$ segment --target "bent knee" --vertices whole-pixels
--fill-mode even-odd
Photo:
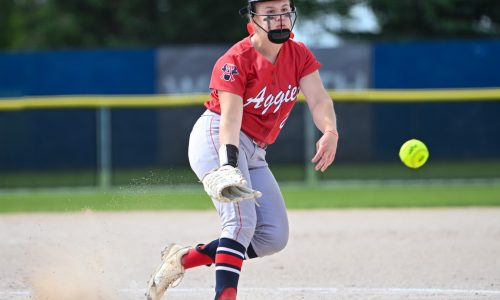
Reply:
[[[281,251],[287,246],[289,238],[288,234],[281,236],[274,241],[274,245],[273,250],[274,248],[274,253]]]
[[[287,232],[283,232],[279,234],[266,235],[265,237],[254,237],[252,243],[255,249],[256,254],[260,257],[268,256],[274,254],[283,250],[287,245],[289,239],[288,230]]]

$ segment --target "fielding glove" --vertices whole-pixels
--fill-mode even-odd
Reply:
[[[255,200],[263,195],[261,192],[249,188],[247,182],[244,178],[240,170],[230,165],[225,165],[209,172],[203,177],[202,181],[205,190],[210,197],[224,203],[237,202],[244,200]]]

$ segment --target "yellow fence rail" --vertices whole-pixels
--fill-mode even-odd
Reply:
[[[117,95],[101,96],[97,95],[81,96],[55,96],[33,97],[5,98],[0,98],[0,111],[35,109],[68,108],[94,108],[105,107],[114,108],[137,107],[157,107],[180,106],[188,106],[200,104],[209,99],[208,93],[202,94],[164,95]],[[354,90],[336,91],[330,90],[329,94],[335,102],[392,102],[396,103],[401,102],[446,102],[469,101],[500,101],[500,88],[482,88],[480,89],[436,89],[414,90]],[[304,100],[303,94],[299,94],[299,102]]]

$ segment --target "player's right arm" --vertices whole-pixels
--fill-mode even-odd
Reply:
[[[259,192],[248,187],[248,183],[241,172],[237,167],[239,141],[243,112],[243,104],[242,97],[233,93],[218,90],[218,96],[221,110],[221,114],[219,133],[220,148],[219,149],[219,168],[211,171],[204,176],[202,180],[205,190],[212,198],[222,202],[236,202],[249,199],[250,200],[255,200],[263,195]]]
[[[221,115],[219,136],[219,140],[221,145],[225,145],[230,144],[239,147],[239,142],[241,126],[242,122],[243,110],[243,102],[242,97],[233,93],[219,90],[218,89],[218,93],[221,111]]]

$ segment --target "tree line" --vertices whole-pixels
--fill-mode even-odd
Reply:
[[[154,46],[172,44],[198,44],[231,43],[239,40],[246,34],[245,19],[238,15],[238,10],[245,4],[246,0],[53,0],[0,0],[0,49],[9,50],[79,48],[98,47],[119,47]],[[320,24],[332,33],[347,39],[351,38],[375,40],[386,40],[444,38],[500,37],[500,1],[496,0],[295,0],[300,19],[315,20],[323,20],[321,16],[332,15],[338,18],[341,25],[331,29],[328,24]],[[347,25],[353,23],[352,8],[360,5],[368,6],[375,15],[379,25],[377,32],[358,32]]]

